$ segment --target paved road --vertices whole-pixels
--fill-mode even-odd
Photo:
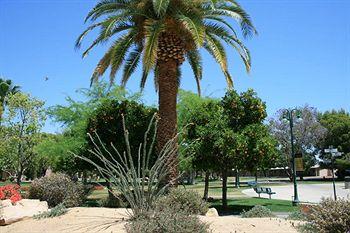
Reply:
[[[316,203],[320,202],[322,197],[333,197],[333,189],[332,182],[328,184],[298,184],[298,190],[299,200],[302,202],[309,202]],[[283,186],[272,186],[271,188],[273,192],[276,192],[276,194],[272,195],[272,199],[291,200],[294,193],[293,189],[293,185],[287,185]],[[350,198],[350,189],[345,189],[343,184],[338,183],[336,186],[337,197],[346,198]],[[253,189],[248,189],[241,191],[245,194],[249,196],[256,197],[258,196]],[[268,198],[268,194],[261,194],[261,197]]]

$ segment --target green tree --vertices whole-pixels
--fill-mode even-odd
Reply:
[[[209,128],[209,124],[216,119],[220,119],[220,113],[223,111],[217,111],[220,109],[219,100],[217,100],[205,97],[201,97],[189,91],[180,91],[178,107],[178,125],[181,130],[182,128],[184,133],[182,136],[184,137],[183,144],[187,148],[181,151],[180,156],[180,168],[185,165],[187,170],[205,171],[205,184],[203,198],[208,199],[209,177],[211,171],[216,171],[217,169],[214,153],[218,153],[214,145],[213,132],[216,132],[216,128]],[[212,133],[208,131],[213,130]]]
[[[198,170],[206,171],[204,198],[208,197],[208,171],[220,172],[223,180],[222,187],[222,200],[223,206],[227,206],[227,178],[229,173],[233,168],[237,170],[242,169],[256,172],[259,169],[266,169],[272,167],[277,153],[276,145],[276,141],[270,136],[266,126],[262,123],[266,116],[265,103],[259,98],[253,90],[249,90],[240,94],[234,91],[228,91],[225,96],[221,101],[213,99],[197,97],[190,93],[186,92],[180,92],[179,113],[180,125],[188,124],[186,129],[185,140],[186,144],[191,149],[187,150],[186,157],[190,157],[193,167]]]
[[[350,169],[347,165],[349,164],[350,142],[350,114],[344,110],[334,111],[327,111],[320,116],[320,123],[327,129],[327,133],[325,139],[320,144],[320,148],[323,150],[332,146],[342,152],[343,156],[336,161],[336,165],[338,169],[337,174],[338,178],[342,178],[346,175],[350,175],[350,172],[345,171]]]
[[[85,20],[94,22],[80,35],[75,46],[80,47],[82,41],[90,31],[99,28],[100,32],[92,43],[83,53],[83,58],[96,46],[110,40],[115,41],[99,62],[90,80],[95,81],[110,68],[110,81],[114,81],[117,71],[123,67],[123,73],[121,81],[122,85],[126,83],[142,59],[142,69],[141,88],[144,87],[149,73],[153,70],[155,75],[155,85],[159,93],[159,112],[160,118],[157,136],[157,146],[159,151],[175,134],[177,121],[176,104],[178,91],[181,75],[180,68],[186,57],[192,67],[199,91],[202,74],[202,60],[199,51],[202,46],[211,54],[220,66],[230,88],[233,84],[228,70],[226,53],[223,43],[225,43],[237,51],[249,72],[251,64],[249,51],[238,38],[235,29],[229,24],[228,17],[238,21],[244,37],[257,33],[249,16],[236,1],[232,0],[198,0],[194,1],[186,0],[103,0],[98,3],[88,14]],[[173,167],[169,180],[174,180],[178,175],[177,168]],[[177,159],[177,152],[169,158],[172,162]]]
[[[57,105],[49,108],[48,113],[54,122],[62,125],[63,132],[52,137],[49,137],[42,141],[37,147],[38,153],[49,161],[49,164],[54,171],[63,171],[71,175],[91,168],[91,166],[75,158],[72,153],[79,154],[85,150],[89,141],[86,135],[89,120],[96,109],[100,107],[103,102],[108,101],[122,101],[126,100],[135,101],[140,101],[141,96],[139,93],[131,94],[127,92],[124,88],[115,85],[109,86],[107,83],[102,82],[93,84],[92,89],[80,89],[77,91],[81,96],[82,101],[75,100],[67,96],[65,105]]]
[[[40,139],[40,131],[45,121],[44,102],[37,99],[27,94],[21,93],[17,93],[15,94],[9,94],[7,101],[7,108],[4,119],[5,136],[4,138],[7,145],[5,153],[1,155],[1,160],[7,162],[4,165],[3,170],[15,173],[17,184],[20,184],[23,173],[29,168],[36,155],[34,148],[38,143]]]
[[[86,138],[87,144],[85,150],[81,152],[92,161],[102,167],[105,167],[101,160],[93,154],[88,152],[96,150],[96,142],[102,143],[104,148],[111,152],[116,150],[123,153],[130,149],[135,164],[138,164],[138,152],[140,148],[140,144],[144,142],[146,131],[152,118],[156,112],[155,108],[147,107],[135,101],[122,100],[124,101],[109,100],[105,100],[91,115],[88,120],[86,132],[89,136]],[[122,165],[122,161],[119,160],[119,156],[115,153],[108,153],[104,149],[103,153],[106,158],[111,161],[117,161]],[[129,142],[129,148],[124,136],[123,119],[124,118],[126,128],[128,132]],[[106,180],[108,189],[110,190],[109,195],[110,200],[114,198],[110,180]],[[150,158],[149,165],[153,164],[155,159],[154,152]],[[81,161],[84,168],[89,168],[92,164]],[[154,148],[147,148],[147,151],[155,152]],[[146,138],[147,142],[152,141],[152,138]]]
[[[5,110],[6,103],[6,99],[10,94],[14,94],[18,92],[20,87],[18,86],[14,86],[11,80],[7,79],[8,80],[0,78],[0,124],[1,126],[2,117]]]
[[[279,154],[277,148],[278,144],[274,137],[270,135],[268,127],[260,123],[261,124],[252,124],[245,127],[242,132],[246,140],[246,149],[241,160],[245,163],[241,165],[242,169],[249,171],[256,174],[256,180],[258,171],[262,171],[263,173],[270,168],[275,166]]]
[[[318,155],[320,151],[319,145],[324,139],[328,130],[320,123],[319,115],[316,108],[306,105],[298,108],[301,112],[301,119],[293,118],[294,126],[293,131],[295,138],[295,147],[297,151],[302,153],[305,173],[316,163],[316,155]],[[291,181],[293,179],[291,162],[291,138],[289,122],[283,119],[284,109],[277,111],[274,117],[269,120],[269,127],[271,133],[279,143],[280,156],[278,157],[277,166],[283,167],[285,172]]]

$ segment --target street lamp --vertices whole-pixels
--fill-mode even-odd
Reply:
[[[341,156],[342,153],[338,152],[337,148],[333,148],[333,146],[328,147],[330,148],[324,150],[325,153],[327,153],[331,154],[331,158],[330,160],[332,171],[333,190],[334,192],[334,200],[336,201],[337,199],[335,183],[334,168],[334,162],[335,158]]]
[[[301,118],[301,111],[297,109],[285,109],[283,113],[283,119],[289,121],[290,130],[291,138],[291,147],[292,167],[293,176],[294,190],[294,198],[292,202],[294,206],[298,204],[299,202],[297,187],[296,174],[295,156],[294,149],[294,137],[293,132],[294,122],[293,123],[294,116],[293,118],[294,114],[298,119]]]

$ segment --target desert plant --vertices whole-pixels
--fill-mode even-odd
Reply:
[[[276,217],[271,211],[271,210],[266,207],[258,205],[257,205],[248,211],[243,211],[243,213],[241,215],[242,218],[257,218],[272,217]]]
[[[160,198],[157,202],[157,207],[165,209],[169,206],[172,206],[177,205],[180,210],[186,211],[191,214],[200,214],[204,215],[208,210],[208,205],[200,196],[197,192],[191,190],[187,190],[178,188],[176,189],[171,189],[169,193],[165,196]]]
[[[68,211],[66,207],[62,204],[59,204],[50,210],[33,216],[34,220],[35,219],[52,218],[55,217],[60,216],[64,214]]]
[[[309,212],[306,214],[306,218],[309,223],[310,228],[314,228],[317,232],[324,233],[342,233],[350,231],[350,200],[340,199],[336,201],[329,198],[327,199],[323,199],[319,205],[310,206]]]
[[[120,153],[111,142],[112,151],[109,151],[96,132],[93,138],[90,134],[90,138],[96,148],[88,151],[98,158],[103,163],[97,163],[85,156],[79,155],[74,155],[94,165],[104,179],[111,183],[112,188],[123,195],[130,206],[132,211],[132,217],[134,217],[145,214],[151,209],[155,201],[168,190],[169,184],[161,183],[170,174],[169,170],[171,163],[176,161],[170,161],[168,156],[177,150],[177,136],[173,139],[167,142],[163,149],[158,154],[154,163],[150,163],[150,161],[155,142],[158,119],[156,113],[152,118],[145,133],[143,143],[141,142],[137,152],[131,150],[129,139],[129,133],[125,125],[125,119],[122,114],[122,120],[126,150],[124,153]],[[133,159],[133,153],[137,153],[137,163]],[[153,135],[150,136],[151,131],[153,131]]]
[[[73,182],[69,176],[61,173],[57,173],[49,176],[34,180],[30,186],[28,196],[31,199],[39,199],[42,201],[47,201],[50,207],[54,207],[62,203],[67,207],[73,207],[81,205],[86,197],[86,191],[84,187],[81,183],[77,183]]]
[[[299,210],[291,212],[287,218],[289,220],[296,220],[305,221],[306,219],[306,214]]]
[[[123,195],[119,194],[112,194],[114,195],[109,195],[107,198],[103,199],[98,202],[99,206],[103,207],[112,208],[125,208],[130,207],[126,199]]]
[[[165,232],[170,233],[190,233],[194,232],[199,233],[204,233],[209,232],[209,225],[201,222],[198,216],[192,215],[186,210],[182,209],[180,205],[158,206],[157,205],[153,211],[149,211],[148,215],[139,216],[131,221],[126,225],[126,229],[127,233],[161,233]]]

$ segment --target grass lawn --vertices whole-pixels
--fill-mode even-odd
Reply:
[[[228,202],[228,208],[224,210],[221,204],[221,199],[214,200],[214,201],[210,203],[211,207],[215,207],[218,211],[220,215],[239,214],[244,210],[247,211],[254,207],[255,205],[259,205],[264,206],[270,209],[271,211],[276,212],[292,212],[298,210],[298,206],[293,206],[291,201],[271,199],[259,198],[239,198],[235,199],[229,199]]]

